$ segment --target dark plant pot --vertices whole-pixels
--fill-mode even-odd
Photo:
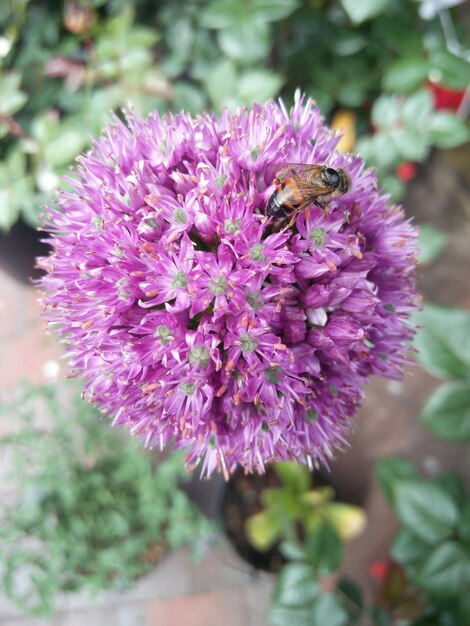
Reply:
[[[255,568],[271,572],[277,571],[284,561],[277,546],[268,552],[262,553],[251,546],[244,532],[244,523],[247,518],[261,510],[261,494],[266,488],[279,486],[279,481],[276,474],[272,468],[268,467],[265,475],[252,474],[246,476],[242,469],[237,470],[230,478],[228,482],[224,480],[222,474],[214,473],[210,479],[201,479],[196,473],[188,483],[182,485],[183,489],[190,498],[209,519],[221,525],[223,531],[238,554],[250,565]]]
[[[36,263],[36,257],[41,256],[47,256],[51,249],[49,245],[40,240],[47,238],[47,233],[38,231],[19,219],[8,233],[0,233],[0,268],[17,280],[24,283],[29,283],[33,280],[39,278],[44,272],[35,267]]]
[[[246,561],[255,568],[270,572],[277,572],[284,563],[284,558],[280,552],[278,543],[267,551],[261,552],[251,545],[245,532],[245,523],[248,518],[262,510],[262,493],[266,489],[280,486],[279,480],[274,470],[268,466],[264,475],[253,474],[244,474],[243,470],[237,470],[230,478],[226,485],[222,502],[222,520],[225,532],[230,542],[238,554]]]
[[[213,521],[217,523],[221,522],[221,503],[226,486],[227,485],[221,473],[214,473],[209,479],[200,477],[196,470],[189,481],[179,486],[199,508],[203,514]]]

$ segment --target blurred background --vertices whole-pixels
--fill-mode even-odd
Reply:
[[[0,7],[0,509],[0,624],[82,624],[232,626],[273,624],[346,626],[350,624],[470,625],[470,605],[464,591],[470,584],[470,462],[466,445],[470,438],[470,247],[470,129],[470,6],[457,0],[97,0],[70,1],[4,0]],[[410,367],[403,382],[372,381],[348,448],[332,464],[330,477],[337,495],[319,490],[302,471],[274,469],[267,482],[285,504],[285,524],[273,536],[268,500],[261,495],[266,486],[237,479],[231,497],[219,477],[201,482],[184,476],[181,456],[154,456],[101,424],[93,408],[81,402],[79,387],[66,380],[62,349],[45,334],[31,278],[38,278],[34,257],[48,252],[38,228],[44,204],[51,203],[64,174],[116,113],[131,105],[137,112],[215,111],[280,97],[290,106],[297,88],[316,100],[328,124],[344,133],[338,149],[360,153],[378,171],[379,183],[420,227],[419,286],[426,304],[416,342],[418,364]],[[257,529],[245,520],[263,514]],[[325,530],[318,521],[340,517]],[[242,533],[246,547],[232,547]],[[351,508],[334,508],[338,500]],[[241,502],[242,514],[233,510]]]

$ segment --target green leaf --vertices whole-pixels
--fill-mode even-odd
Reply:
[[[449,88],[457,90],[465,90],[470,82],[470,66],[467,61],[446,50],[444,46],[440,46],[432,51],[430,55],[430,78]]]
[[[344,608],[346,608],[348,612],[351,625],[358,623],[361,618],[364,607],[364,603],[360,587],[351,579],[347,577],[342,577],[336,586],[343,596],[347,598],[347,602],[343,603]]]
[[[305,561],[305,547],[297,541],[283,541],[280,545],[280,552],[287,560],[292,561]]]
[[[384,73],[382,81],[384,89],[393,93],[409,93],[417,89],[423,85],[427,78],[429,70],[429,64],[426,60],[419,58],[403,58],[395,61],[388,66]]]
[[[311,625],[345,626],[349,626],[349,616],[347,612],[343,607],[335,594],[330,592],[323,592],[314,602]]]
[[[301,517],[304,506],[297,492],[284,488],[266,488],[262,494],[262,501],[265,508],[269,509],[274,516],[276,516],[279,521],[283,520],[284,522],[295,521]]]
[[[340,537],[333,527],[328,523],[323,523],[314,531],[309,533],[306,539],[306,558],[309,564],[317,571],[321,574],[328,574],[337,571],[341,565],[343,557],[343,546]]]
[[[405,183],[399,179],[394,175],[384,176],[378,178],[382,183],[385,190],[390,196],[392,202],[399,202],[403,198],[406,188]]]
[[[0,113],[6,116],[11,116],[24,106],[28,98],[26,94],[20,90],[20,85],[21,77],[19,73],[15,72],[10,72],[0,76]]]
[[[54,116],[46,113],[42,113],[34,118],[31,129],[32,135],[39,143],[44,144],[53,139],[58,134],[59,122]]]
[[[24,106],[27,100],[27,96],[24,92],[19,91],[15,92],[3,92],[0,102],[0,113],[7,116],[11,116]]]
[[[80,154],[87,144],[89,139],[83,131],[76,128],[64,126],[62,126],[58,135],[43,146],[44,155],[46,159],[51,165],[56,166],[67,164]]]
[[[428,89],[422,89],[407,97],[403,103],[401,109],[401,116],[406,124],[410,129],[415,129],[417,126],[422,128],[428,117],[433,111],[434,107],[433,98]]]
[[[324,505],[321,510],[323,516],[333,527],[343,541],[348,541],[354,538],[362,532],[366,525],[366,516],[364,511],[361,507],[341,502],[332,502]]]
[[[437,258],[447,243],[448,237],[440,231],[428,224],[421,224],[419,227],[418,248],[419,247],[418,261],[424,265],[429,264]]]
[[[415,346],[418,350],[417,359],[424,369],[434,375],[444,378],[467,378],[470,374],[470,313],[463,309],[443,307],[429,303],[425,309],[414,316],[414,320],[418,325],[419,329],[415,339]]]
[[[208,74],[204,84],[209,97],[217,108],[227,104],[228,97],[235,95],[237,80],[237,71],[234,62],[228,59],[224,59],[217,63]]]
[[[424,541],[430,543],[436,543],[451,536],[459,521],[459,512],[453,499],[440,487],[435,484],[420,479],[398,480],[394,488],[394,507],[397,514],[402,523]]]
[[[415,579],[416,585],[437,596],[456,597],[462,593],[466,593],[470,584],[470,553],[461,545],[452,541],[448,541],[437,547],[428,557],[419,569]]]
[[[383,12],[383,10],[387,7],[389,0],[341,0],[341,3],[346,12],[354,23],[358,24],[367,20]]]
[[[431,147],[429,139],[426,134],[416,129],[406,127],[393,129],[390,133],[390,138],[399,153],[402,160],[420,162],[424,161],[428,155]]]
[[[429,125],[429,134],[432,141],[437,147],[444,148],[449,148],[458,146],[470,140],[470,130],[466,121],[460,117],[451,113],[442,112],[438,112],[433,115]]]
[[[334,593],[321,592],[319,583],[312,568],[303,563],[286,564],[281,570],[276,581],[274,593],[274,603],[269,614],[272,623],[278,626],[308,626],[328,624],[328,626],[347,626],[349,617]]]
[[[274,97],[278,94],[281,87],[284,81],[280,75],[270,70],[259,69],[244,72],[240,78],[238,86],[238,97],[241,103],[246,104],[254,102],[263,102]]]
[[[466,382],[453,382],[442,385],[437,389],[434,392],[428,400],[424,408],[420,418],[425,426],[428,428],[437,436],[450,441],[470,441],[470,384]]]
[[[283,486],[296,493],[303,493],[309,490],[311,485],[311,476],[309,471],[306,466],[298,463],[290,462],[279,462],[274,465],[274,470],[280,479]]]
[[[20,212],[20,207],[15,203],[13,198],[9,189],[3,188],[0,187],[0,230],[8,231],[18,219]]]
[[[396,97],[381,95],[374,103],[371,114],[372,123],[378,128],[387,129],[393,128],[399,122],[399,109]]]
[[[299,0],[252,0],[248,3],[253,7],[253,11],[256,15],[259,18],[266,21],[279,21],[291,15],[300,4]]]
[[[467,499],[464,503],[462,508],[461,517],[461,522],[458,531],[458,533],[463,542],[467,542],[467,545],[470,545],[470,499]]]
[[[204,109],[206,104],[206,100],[203,94],[197,87],[188,82],[178,81],[174,87],[174,98],[173,102],[176,110],[183,110],[194,114],[201,113]]]
[[[400,163],[400,155],[398,150],[391,139],[389,133],[382,132],[378,132],[369,137],[360,138],[357,142],[357,150],[363,157],[369,165],[387,170]]]
[[[239,23],[243,22],[246,16],[247,10],[245,3],[238,0],[215,0],[199,13],[199,23],[206,28],[217,29],[227,28]]]
[[[278,516],[271,514],[270,516],[269,511],[263,511],[248,518],[245,524],[245,529],[250,542],[254,547],[260,551],[266,551],[277,541],[281,533],[282,527]]]
[[[0,162],[0,229],[7,230],[16,222],[23,207],[32,202],[33,184],[32,177],[27,175],[26,170],[26,159],[24,154],[18,149],[13,149],[4,160]]]
[[[274,598],[276,602],[285,606],[293,607],[306,605],[314,601],[320,592],[320,588],[314,571],[311,566],[305,563],[290,563],[282,567],[277,578],[274,591]]]
[[[154,30],[150,28],[144,27],[134,27],[129,32],[126,37],[126,46],[134,48],[149,48],[154,46],[160,39],[160,35]]]
[[[268,24],[252,20],[242,23],[238,23],[220,31],[218,34],[218,42],[222,52],[229,57],[241,62],[246,63],[260,60],[267,57],[270,49],[270,32]]]
[[[433,479],[433,481],[446,491],[453,499],[460,511],[461,511],[467,498],[464,486],[459,476],[452,472],[444,472],[436,475]]]
[[[368,40],[365,34],[360,33],[356,31],[345,31],[339,35],[335,40],[331,42],[332,48],[336,55],[346,57],[348,57],[366,48],[368,44]]]
[[[218,29],[229,28],[237,24],[242,24],[246,21],[255,18],[259,23],[263,22],[278,21],[290,15],[299,5],[299,0],[215,0],[206,9],[201,12],[199,17],[201,25],[207,28]]]
[[[394,488],[397,481],[400,480],[414,479],[417,475],[415,468],[411,463],[404,459],[397,457],[389,457],[380,460],[376,465],[375,471],[382,491],[390,507],[394,508],[395,504],[394,495]]]
[[[420,539],[413,531],[403,526],[398,529],[393,541],[391,548],[391,555],[396,561],[405,565],[422,562],[428,553],[429,551],[429,544]]]
[[[331,593],[323,593],[312,603],[304,606],[288,607],[274,603],[269,612],[270,623],[276,626],[323,626],[324,624],[330,626],[348,626],[350,622],[348,614],[342,606],[335,594]]]

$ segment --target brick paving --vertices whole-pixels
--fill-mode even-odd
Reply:
[[[272,584],[271,576],[257,574],[236,557],[228,545],[223,542],[219,549],[208,551],[200,561],[195,561],[186,549],[171,551],[153,571],[141,579],[127,592],[110,591],[93,598],[86,594],[64,595],[57,599],[57,612],[53,619],[45,620],[23,615],[4,598],[0,598],[0,625],[5,626],[216,626],[268,626],[266,612],[269,602]]]

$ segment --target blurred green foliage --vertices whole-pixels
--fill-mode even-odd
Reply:
[[[455,442],[470,442],[470,312],[464,309],[444,307],[429,303],[423,310],[415,315],[418,331],[415,341],[417,351],[417,359],[423,368],[432,375],[443,378],[448,381],[436,389],[427,400],[421,415],[421,422],[438,437]]]
[[[402,159],[423,161],[432,146],[454,146],[469,139],[468,126],[453,114],[432,112],[433,102],[425,87],[429,79],[454,90],[464,90],[470,82],[469,63],[448,51],[438,18],[425,22],[418,15],[418,0],[161,0],[65,0],[51,3],[46,0],[7,0],[0,6],[0,147],[0,229],[8,230],[20,216],[35,226],[42,206],[50,200],[62,177],[77,156],[111,119],[110,112],[131,105],[142,115],[152,109],[197,112],[237,106],[282,95],[288,105],[297,87],[315,99],[327,117],[340,107],[352,109],[357,117],[357,134],[367,137],[360,144],[370,164],[377,165],[383,181],[396,199],[404,190],[393,174]],[[426,99],[424,118],[413,104]],[[457,23],[457,33],[465,46],[466,32]]]
[[[375,611],[376,623],[390,623],[382,618],[393,615],[405,625],[424,626],[428,624],[459,626],[470,622],[470,602],[466,592],[470,583],[470,535],[469,531],[470,499],[461,481],[456,475],[449,473],[438,474],[431,479],[422,479],[412,464],[398,457],[390,457],[379,462],[377,468],[378,479],[388,503],[400,523],[391,547],[391,560],[385,572],[378,598],[379,602]]]
[[[466,591],[470,583],[470,499],[458,477],[449,473],[440,474],[430,479],[421,478],[412,464],[398,457],[381,459],[376,468],[378,481],[389,506],[397,518],[399,525],[391,547],[389,559],[371,565],[371,572],[377,580],[374,597],[365,599],[358,585],[351,578],[341,577],[340,562],[336,557],[338,551],[327,536],[322,536],[312,559],[308,552],[309,536],[305,540],[305,545],[284,551],[287,561],[277,576],[270,616],[273,626],[308,626],[324,624],[331,626],[349,626],[366,623],[375,626],[460,626],[470,623],[470,603]],[[318,554],[323,554],[323,568],[319,567]]]
[[[15,390],[13,398],[4,393],[0,399],[0,415],[3,423],[12,425],[9,433],[0,438],[0,455],[8,464],[11,474],[0,507],[0,581],[3,592],[23,610],[39,615],[53,614],[55,597],[59,592],[74,591],[84,588],[94,592],[113,587],[124,588],[153,567],[167,548],[188,544],[198,548],[212,531],[211,526],[179,486],[185,474],[182,456],[177,453],[159,461],[128,435],[121,437],[119,431],[103,421],[95,408],[81,398],[78,387],[58,389],[52,386],[35,386],[28,384]]]

